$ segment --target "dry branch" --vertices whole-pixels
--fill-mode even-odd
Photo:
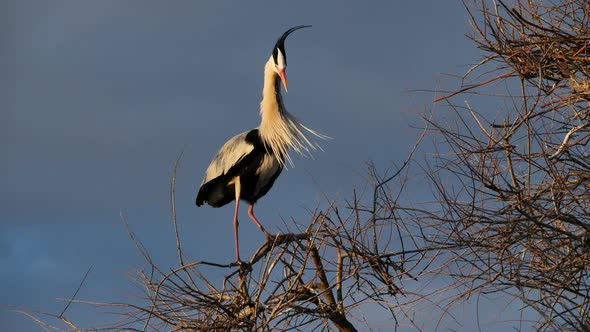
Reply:
[[[429,162],[432,168],[431,181],[436,189],[439,212],[424,214],[441,233],[447,234],[448,244],[453,246],[457,263],[444,272],[466,287],[462,296],[498,292],[511,294],[521,300],[524,306],[537,311],[541,318],[536,328],[581,331],[590,331],[590,216],[590,158],[587,147],[590,138],[589,77],[590,65],[590,2],[583,0],[546,1],[518,0],[507,2],[500,0],[476,0],[465,4],[469,11],[474,29],[471,38],[485,54],[486,60],[471,69],[464,78],[480,80],[443,98],[451,112],[444,117],[432,120],[433,136],[442,139],[445,152]],[[477,114],[470,105],[484,104],[486,94],[496,101],[504,99],[505,110],[499,112],[481,111]],[[468,90],[472,99],[466,108],[454,98]],[[507,88],[510,94],[503,94],[496,88],[500,83]]]

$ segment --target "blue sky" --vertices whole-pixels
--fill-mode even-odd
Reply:
[[[169,209],[169,183],[172,166],[180,152],[184,151],[177,178],[177,210],[186,251],[194,258],[222,261],[233,260],[232,206],[217,209],[194,206],[194,198],[208,163],[222,143],[234,135],[257,126],[263,67],[278,36],[291,26],[311,23],[314,28],[298,31],[287,39],[289,93],[284,96],[287,108],[305,124],[335,139],[322,143],[325,151],[316,154],[314,159],[295,158],[295,168],[284,171],[269,194],[257,204],[257,217],[272,232],[281,231],[283,219],[303,222],[325,195],[347,197],[355,184],[361,183],[366,161],[372,159],[382,168],[402,160],[419,132],[411,126],[419,124],[418,116],[432,106],[433,93],[411,92],[416,89],[453,89],[457,83],[444,74],[460,74],[482,57],[465,36],[469,28],[461,1],[376,1],[372,2],[312,1],[285,2],[191,1],[56,1],[10,0],[0,3],[0,216],[0,305],[11,305],[56,312],[64,305],[55,298],[68,298],[90,265],[94,268],[79,297],[87,300],[118,301],[133,295],[129,274],[143,263],[120,222],[121,212],[160,264],[171,267],[176,263]],[[39,331],[31,321],[7,310],[0,310],[0,331]],[[242,210],[241,249],[245,256],[264,240]],[[104,318],[92,310],[75,308],[69,316],[87,326]]]

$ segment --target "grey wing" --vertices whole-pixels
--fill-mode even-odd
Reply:
[[[235,165],[248,154],[254,150],[254,145],[250,143],[245,139],[248,132],[244,132],[235,136],[226,142],[221,148],[211,162],[206,171],[202,184],[204,184],[222,175],[227,173],[229,169]]]

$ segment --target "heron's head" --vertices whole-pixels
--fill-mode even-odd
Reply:
[[[273,49],[272,56],[274,63],[274,68],[276,72],[279,76],[281,80],[286,91],[288,90],[287,85],[287,81],[285,72],[287,65],[287,55],[286,55],[284,43],[288,35],[297,30],[304,28],[311,27],[310,25],[299,25],[291,28],[285,32],[283,34],[277,41]]]

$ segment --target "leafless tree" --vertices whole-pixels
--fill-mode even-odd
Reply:
[[[128,322],[140,322],[139,330],[225,331],[234,330],[254,331],[289,330],[321,330],[356,331],[356,325],[364,319],[363,304],[377,304],[395,320],[400,311],[396,310],[397,299],[404,296],[403,283],[414,281],[427,267],[425,244],[416,234],[423,234],[422,224],[405,224],[396,216],[395,199],[403,189],[404,169],[409,159],[394,174],[381,176],[370,166],[372,183],[363,193],[369,196],[367,200],[357,197],[355,191],[352,199],[338,207],[337,201],[329,201],[325,209],[315,211],[310,222],[302,226],[294,222],[286,231],[263,243],[251,257],[240,266],[192,260],[185,256],[178,234],[174,204],[174,176],[172,184],[172,218],[177,236],[178,267],[170,271],[163,270],[152,262],[148,252],[130,231],[132,238],[148,263],[149,272],[139,272],[137,281],[145,291],[149,305],[135,306],[135,310],[125,312]],[[211,276],[226,275],[218,281]],[[370,201],[369,205],[360,205],[362,201]]]
[[[437,99],[446,104],[451,112],[430,122],[434,136],[440,139],[440,153],[430,163],[431,182],[437,195],[440,209],[432,219],[440,232],[447,234],[457,262],[445,272],[466,288],[464,294],[498,292],[511,293],[544,318],[537,327],[561,330],[590,331],[590,232],[590,161],[587,144],[590,138],[590,3],[586,0],[518,0],[507,3],[500,0],[477,0],[466,4],[474,31],[471,38],[487,57],[467,72],[462,89]],[[474,103],[488,105],[479,108]],[[494,110],[484,109],[493,105]]]

